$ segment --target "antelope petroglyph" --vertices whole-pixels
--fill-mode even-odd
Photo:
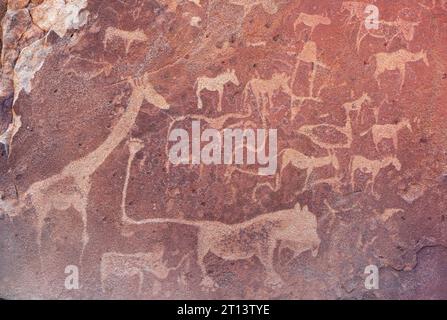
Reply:
[[[151,218],[137,221],[126,216],[122,216],[122,222],[129,226],[134,225],[169,223],[192,226],[198,228],[197,245],[197,261],[203,276],[202,285],[206,288],[211,289],[216,287],[215,283],[207,274],[204,258],[208,253],[212,253],[223,259],[232,261],[257,257],[265,268],[267,275],[265,283],[272,286],[281,285],[282,281],[274,267],[274,251],[280,241],[280,249],[287,248],[293,251],[295,257],[308,250],[312,250],[313,256],[317,256],[320,240],[317,231],[317,220],[314,214],[310,212],[305,205],[302,209],[298,202],[294,208],[264,214],[247,221],[230,225],[215,221],[190,221],[182,219],[164,218]]]
[[[345,24],[352,24],[354,19],[355,20],[359,21],[359,28],[357,33],[356,46],[357,51],[359,51],[364,38],[369,35],[376,38],[385,39],[386,42],[390,44],[394,39],[400,36],[407,42],[407,46],[414,38],[416,28],[420,23],[420,21],[411,21],[404,19],[399,16],[406,8],[399,11],[398,17],[393,21],[377,20],[378,28],[366,28],[365,23],[366,16],[365,10],[369,4],[368,3],[360,2],[347,1],[342,3],[341,12],[349,11],[349,15],[346,19]]]
[[[342,106],[346,113],[346,117],[350,117],[351,112],[355,112],[356,114],[356,122],[362,111],[363,106],[372,102],[372,100],[367,93],[363,93],[361,97],[360,97],[356,100],[349,102],[344,103]]]
[[[278,10],[278,8],[274,0],[229,0],[229,3],[241,6],[243,7],[243,17],[250,13],[251,10],[256,6],[261,5],[264,11],[271,15],[276,13]]]
[[[351,185],[354,189],[355,185],[355,174],[357,170],[367,174],[371,174],[370,182],[366,184],[371,186],[371,190],[374,195],[374,187],[375,181],[380,171],[390,165],[394,166],[397,171],[401,171],[401,164],[399,160],[395,157],[389,156],[379,160],[371,160],[359,155],[356,155],[351,158],[350,167]]]
[[[330,18],[326,16],[316,15],[312,15],[304,13],[300,13],[297,19],[295,20],[294,25],[294,29],[295,31],[298,25],[303,24],[306,26],[311,28],[310,36],[313,32],[315,28],[321,24],[322,25],[329,25],[331,24],[331,20]]]
[[[374,56],[376,60],[376,69],[374,75],[374,77],[380,86],[379,76],[383,74],[386,71],[391,71],[398,70],[400,73],[401,82],[400,83],[400,90],[402,89],[405,81],[406,73],[406,64],[410,62],[416,62],[422,60],[428,67],[429,65],[427,54],[424,50],[414,53],[409,51],[405,49],[401,49],[392,53],[383,52],[375,54]]]
[[[91,178],[94,173],[104,162],[115,149],[128,135],[135,122],[141,106],[145,100],[157,107],[161,109],[168,109],[169,105],[162,96],[157,93],[153,88],[147,76],[146,74],[142,78],[134,79],[129,81],[132,91],[129,101],[128,106],[119,120],[105,140],[100,146],[82,158],[71,162],[62,169],[62,171],[46,179],[33,183],[25,193],[19,203],[19,207],[23,207],[27,198],[29,197],[32,205],[37,212],[37,243],[40,251],[41,249],[42,232],[45,224],[45,220],[49,213],[53,210],[65,211],[72,207],[80,214],[83,226],[82,239],[81,237],[82,247],[80,260],[82,261],[82,257],[89,238],[87,230],[87,214],[88,198],[92,183]]]
[[[212,78],[204,76],[197,78],[195,85],[196,87],[196,95],[198,100],[197,107],[198,109],[202,109],[203,105],[200,95],[203,89],[211,91],[218,91],[218,105],[217,109],[219,112],[222,111],[222,102],[224,87],[226,83],[230,82],[239,87],[239,81],[236,75],[235,70],[227,70],[227,71]]]
[[[271,183],[267,182],[257,184],[253,191],[252,198],[256,201],[256,192],[263,186],[270,188],[274,192],[278,191],[281,187],[281,183],[284,169],[290,165],[291,165],[297,169],[306,171],[306,177],[304,182],[303,191],[308,190],[308,182],[310,177],[315,169],[324,167],[330,165],[332,165],[337,172],[340,168],[337,157],[331,153],[327,156],[318,157],[308,156],[294,149],[288,148],[280,151],[281,161],[280,169],[275,178],[275,187],[272,186]],[[323,179],[322,182],[328,182],[330,179]],[[318,184],[321,181],[319,180],[314,184]]]
[[[396,124],[386,124],[382,125],[378,124],[374,124],[371,128],[360,134],[363,136],[370,132],[372,133],[373,141],[375,145],[376,150],[379,152],[378,145],[382,140],[387,139],[392,139],[394,148],[397,152],[398,144],[398,132],[402,129],[407,128],[412,132],[412,127],[408,119],[404,119]]]
[[[167,278],[170,272],[179,268],[188,256],[188,255],[183,256],[177,266],[171,267],[167,267],[167,262],[163,260],[164,251],[164,247],[157,247],[153,252],[140,252],[127,254],[119,252],[107,252],[102,255],[101,260],[100,267],[101,287],[103,292],[106,292],[107,287],[106,285],[107,279],[114,276],[115,277],[123,278],[137,276],[138,278],[138,288],[137,295],[141,294],[145,273],[149,273],[155,276],[159,280],[163,280]]]
[[[105,49],[109,42],[113,39],[118,38],[125,42],[125,52],[127,55],[133,42],[143,42],[148,40],[148,38],[144,32],[140,30],[128,31],[119,29],[112,27],[108,27],[105,32],[105,36],[103,42]]]

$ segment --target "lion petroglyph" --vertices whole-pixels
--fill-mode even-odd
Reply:
[[[127,55],[133,42],[144,42],[148,40],[148,38],[144,32],[138,29],[133,31],[128,31],[119,29],[112,27],[108,27],[105,32],[105,36],[103,42],[104,48],[107,48],[108,43],[112,40],[117,38],[122,40],[125,44],[125,52]]]
[[[394,166],[397,171],[401,171],[401,164],[399,160],[395,157],[389,156],[379,160],[371,160],[359,155],[356,155],[351,158],[350,165],[351,186],[354,188],[355,186],[355,174],[357,170],[367,174],[371,174],[370,181],[366,184],[371,186],[371,190],[374,195],[374,187],[375,181],[380,171],[390,165]]]
[[[386,71],[391,71],[398,70],[400,73],[401,82],[400,83],[400,89],[402,89],[405,81],[406,73],[406,64],[410,62],[417,62],[421,60],[425,63],[426,66],[429,66],[429,62],[427,57],[427,53],[423,50],[414,53],[409,51],[405,49],[401,49],[394,52],[386,53],[388,52],[381,52],[374,55],[376,62],[376,71],[375,69],[374,78],[380,86],[379,76],[383,74]]]
[[[313,32],[316,27],[320,25],[330,25],[331,23],[331,19],[325,15],[324,16],[318,15],[313,15],[304,13],[300,13],[298,17],[295,21],[293,27],[294,25],[294,30],[296,30],[297,26],[301,24],[303,24],[308,27],[311,28],[310,34],[311,36]]]
[[[146,273],[152,274],[156,279],[161,280],[166,279],[171,271],[178,269],[189,255],[186,255],[182,257],[177,265],[173,267],[167,267],[167,261],[163,260],[164,252],[164,247],[160,246],[149,252],[126,253],[116,252],[107,252],[102,255],[100,265],[100,269],[101,287],[103,292],[107,292],[107,280],[111,277],[127,278],[137,276],[138,278],[138,288],[137,295],[141,294],[145,276]]]
[[[122,217],[122,222],[128,226],[135,225],[170,223],[192,226],[198,228],[197,243],[197,262],[203,276],[202,285],[206,288],[212,288],[216,286],[213,280],[208,276],[204,260],[207,253],[212,253],[225,260],[239,260],[257,257],[264,267],[267,274],[266,285],[280,285],[282,281],[274,266],[274,252],[280,240],[279,250],[287,248],[293,251],[295,257],[308,250],[312,251],[313,256],[317,256],[320,243],[320,239],[317,232],[317,220],[314,214],[310,212],[305,205],[302,209],[298,202],[294,208],[263,214],[247,221],[230,225],[215,221],[190,221],[182,219],[168,218],[152,218],[140,220],[131,219],[127,215]]]
[[[239,81],[235,72],[235,70],[228,70],[225,72],[220,74],[213,78],[208,77],[204,76],[198,77],[195,83],[196,89],[196,95],[198,100],[197,107],[198,109],[202,109],[203,105],[202,100],[200,95],[203,89],[210,91],[218,91],[218,105],[217,109],[219,112],[222,111],[222,102],[224,87],[226,83],[230,82],[239,87]]]
[[[128,106],[103,143],[94,150],[82,158],[71,162],[62,169],[62,171],[50,177],[32,184],[19,200],[19,209],[24,207],[28,196],[37,213],[37,243],[40,251],[41,247],[42,233],[45,223],[46,218],[52,210],[65,211],[72,207],[80,214],[83,223],[81,259],[89,238],[87,228],[87,210],[89,194],[91,188],[92,182],[91,178],[94,173],[104,162],[115,149],[128,135],[135,122],[141,106],[145,100],[157,107],[161,109],[167,109],[169,106],[164,98],[155,91],[146,74],[141,78],[129,80],[132,90],[129,100]]]
[[[370,132],[372,133],[373,141],[375,145],[376,150],[379,151],[378,146],[381,141],[385,139],[392,139],[394,148],[397,152],[398,144],[398,132],[402,129],[407,128],[412,132],[412,127],[410,122],[408,119],[404,119],[399,122],[395,124],[374,124],[371,128],[364,132],[359,135],[364,136]]]

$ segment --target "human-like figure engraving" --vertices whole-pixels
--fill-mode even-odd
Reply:
[[[212,253],[225,260],[234,260],[247,259],[256,256],[264,266],[267,274],[266,284],[273,286],[281,285],[282,280],[275,270],[273,262],[275,248],[281,241],[281,248],[288,248],[294,251],[294,257],[308,250],[312,250],[314,256],[317,255],[320,243],[320,239],[317,233],[317,221],[315,216],[308,210],[307,206],[301,207],[298,202],[294,208],[264,214],[247,221],[230,225],[215,221],[189,221],[184,219],[162,218],[153,218],[138,220],[131,219],[127,215],[122,217],[123,224],[134,225],[169,223],[194,226],[198,229],[197,252],[197,262],[202,272],[203,277],[202,284],[205,288],[215,288],[216,284],[208,275],[204,261],[206,254]]]
[[[204,76],[197,78],[195,85],[196,87],[196,95],[198,100],[197,107],[198,109],[202,109],[203,105],[200,95],[203,89],[211,91],[218,91],[218,105],[217,109],[219,112],[222,111],[222,102],[224,87],[226,83],[230,82],[239,87],[239,81],[236,75],[235,70],[227,70],[227,71],[213,78],[208,77]]]

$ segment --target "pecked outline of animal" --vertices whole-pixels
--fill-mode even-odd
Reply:
[[[105,34],[103,42],[104,48],[106,48],[110,40],[115,38],[119,38],[123,40],[125,44],[125,52],[127,55],[133,42],[144,42],[148,40],[148,38],[144,32],[138,29],[133,31],[129,31],[118,29],[113,27],[109,27],[105,30]]]
[[[402,166],[399,160],[395,157],[388,156],[382,159],[376,160],[371,160],[359,155],[354,155],[356,156],[351,157],[350,164],[350,172],[351,180],[350,178],[351,186],[354,188],[355,171],[359,170],[364,173],[369,173],[372,175],[371,180],[367,185],[371,185],[371,190],[374,195],[376,195],[374,189],[375,180],[381,169],[383,169],[392,164],[396,170],[400,171]]]
[[[362,111],[363,105],[366,103],[371,103],[372,101],[371,97],[367,93],[363,93],[361,97],[360,97],[356,100],[349,102],[344,103],[342,106],[346,113],[349,118],[351,112],[356,112],[356,116],[355,120],[358,121],[358,117],[359,117]]]
[[[254,6],[261,5],[264,11],[271,15],[277,13],[278,9],[278,8],[274,0],[229,0],[229,3],[244,7],[243,8],[243,17],[250,13]]]
[[[360,21],[360,24],[356,39],[356,48],[359,52],[363,39],[368,35],[377,38],[384,39],[390,44],[397,36],[402,35],[407,44],[413,40],[415,32],[415,29],[422,21],[409,21],[398,16],[396,20],[392,21],[379,20],[379,29],[366,29],[364,22],[366,18],[365,10],[369,3],[350,1],[346,1],[342,3],[341,12],[347,11],[351,14],[346,19],[345,24],[352,24],[353,19],[356,18]],[[403,11],[403,8],[399,13]]]
[[[322,148],[327,150],[331,150],[345,148],[350,148],[353,142],[353,138],[351,118],[348,115],[345,124],[346,125],[342,127],[324,123],[325,124],[308,125],[304,125],[294,131],[306,136],[315,144]],[[318,135],[313,132],[317,128],[331,128],[337,131],[342,134],[346,137],[346,143],[332,143],[323,141]]]
[[[105,293],[106,289],[105,282],[112,275],[133,277],[131,276],[138,275],[138,290],[137,295],[141,294],[143,282],[144,282],[144,273],[147,272],[155,276],[158,280],[162,280],[166,279],[171,271],[178,269],[189,255],[188,254],[182,257],[177,265],[173,267],[166,267],[166,261],[163,261],[164,247],[158,247],[152,252],[138,252],[129,254],[118,252],[106,252],[101,256],[100,269],[101,290]]]
[[[398,144],[398,133],[401,129],[408,128],[412,133],[412,127],[410,121],[405,118],[395,124],[374,124],[371,128],[360,134],[361,137],[371,132],[375,146],[376,150],[379,152],[378,145],[382,140],[387,139],[392,139],[394,148],[397,152]]]
[[[400,73],[401,81],[400,86],[400,90],[402,90],[405,81],[406,71],[406,64],[410,62],[416,62],[422,60],[428,67],[429,64],[426,51],[422,50],[414,53],[409,51],[405,49],[400,49],[396,51],[388,53],[389,52],[382,52],[378,53],[373,56],[376,60],[376,69],[374,74],[374,78],[380,86],[379,76],[386,71],[391,71],[398,70]]]
[[[216,221],[191,221],[173,218],[150,218],[136,221],[126,216],[122,216],[122,222],[127,225],[136,225],[170,223],[192,226],[198,228],[197,243],[197,261],[203,277],[201,284],[204,288],[211,289],[216,288],[216,284],[207,274],[204,258],[210,252],[225,260],[232,261],[257,257],[265,268],[267,275],[265,285],[275,286],[283,284],[281,278],[275,270],[273,262],[274,252],[278,241],[281,241],[278,252],[285,248],[292,249],[295,258],[304,251],[312,250],[312,255],[316,258],[321,241],[317,232],[317,220],[314,214],[310,212],[305,205],[302,209],[298,202],[293,208],[264,214],[244,222],[229,225]]]
[[[162,109],[168,109],[169,105],[163,97],[155,91],[152,85],[149,81],[148,75],[146,74],[139,78],[127,79],[126,82],[130,84],[132,91],[129,100],[128,106],[119,120],[105,140],[101,145],[80,159],[74,160],[64,167],[60,172],[42,180],[33,183],[20,198],[15,209],[23,209],[26,205],[25,200],[29,197],[32,205],[37,212],[37,242],[40,253],[41,247],[42,233],[46,218],[50,211],[54,209],[61,211],[65,211],[72,207],[80,214],[82,220],[83,228],[81,241],[82,245],[80,258],[81,264],[85,248],[89,240],[87,229],[87,214],[88,198],[92,183],[91,178],[94,173],[104,162],[115,149],[128,135],[136,119],[142,105],[145,100],[152,104],[156,107]],[[51,193],[51,189],[58,184],[62,184],[64,188],[62,193],[60,187],[58,192]]]
[[[297,26],[302,23],[306,26],[311,28],[310,36],[313,32],[315,28],[321,24],[322,25],[330,25],[331,23],[331,19],[326,15],[320,16],[322,15],[316,15],[308,14],[301,12],[298,16],[293,25],[295,31],[297,27]]]
[[[197,107],[198,109],[202,109],[203,105],[200,95],[203,89],[210,91],[218,91],[218,107],[217,109],[220,113],[222,110],[222,102],[224,87],[226,83],[230,82],[239,87],[239,81],[236,74],[234,69],[232,69],[222,73],[212,78],[205,76],[201,76],[197,78],[194,87],[196,87],[196,95],[198,100]]]
[[[335,154],[329,152],[329,155],[320,157],[307,156],[299,151],[291,148],[287,148],[282,150],[278,155],[282,157],[280,171],[276,174],[275,181],[275,187],[272,186],[270,182],[268,182],[257,184],[253,191],[252,196],[253,199],[256,200],[256,193],[259,188],[263,186],[269,187],[273,192],[277,192],[281,186],[282,174],[284,169],[289,165],[301,170],[306,170],[306,178],[304,184],[304,190],[308,190],[308,181],[311,175],[316,168],[320,168],[328,165],[332,165],[337,172],[340,168],[340,166],[337,158]],[[329,180],[323,180],[324,182]]]

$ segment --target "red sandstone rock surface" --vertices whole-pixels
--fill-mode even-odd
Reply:
[[[447,298],[447,91],[447,4],[445,0],[378,1],[196,0],[102,1],[84,0],[2,1],[0,5],[2,20],[0,110],[0,140],[2,147],[0,162],[0,296],[4,298],[117,298],[162,299],[197,298],[366,299]],[[278,169],[275,175],[259,176],[256,165],[172,165],[168,159],[170,130],[180,127],[190,131],[193,120],[200,120],[203,128],[275,128],[278,133]],[[365,289],[365,266],[376,265],[379,271],[379,289]],[[366,29],[366,5],[378,7],[378,29]],[[79,269],[79,289],[64,286],[71,269],[72,265]]]

